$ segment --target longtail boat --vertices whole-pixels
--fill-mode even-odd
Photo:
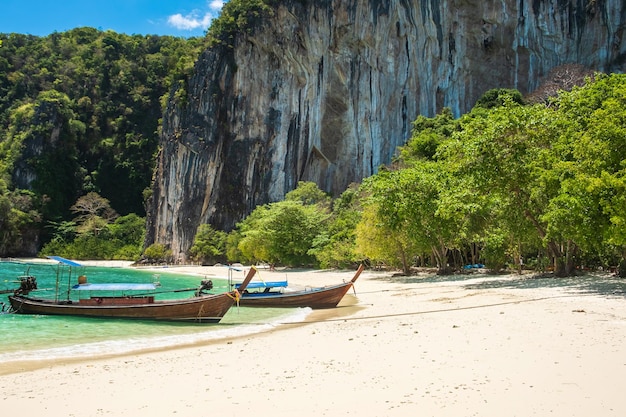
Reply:
[[[99,284],[89,284],[79,279],[79,284],[72,286],[72,290],[91,294],[88,298],[80,298],[76,301],[68,299],[43,299],[29,296],[30,292],[37,289],[36,279],[32,276],[22,277],[20,288],[12,295],[8,297],[11,305],[12,312],[21,314],[73,316],[107,318],[156,320],[188,321],[202,323],[218,323],[229,309],[240,300],[240,292],[243,292],[256,273],[256,268],[251,268],[238,289],[218,294],[204,294],[204,290],[212,289],[211,281],[203,280],[200,286],[192,297],[179,299],[159,300],[145,291],[157,289],[154,284],[127,284],[121,283]],[[80,264],[58,257],[54,257],[69,266],[80,266]],[[109,294],[112,292],[121,292],[125,295],[100,296],[99,293]],[[133,291],[143,291],[143,294],[131,295]]]
[[[322,287],[312,288],[296,291],[286,291],[287,281],[261,282],[250,282],[244,290],[236,283],[235,288],[240,291],[241,297],[239,304],[245,307],[309,307],[315,309],[323,309],[336,307],[348,291],[354,284],[364,269],[364,265],[360,265],[354,276],[350,281],[335,285]]]

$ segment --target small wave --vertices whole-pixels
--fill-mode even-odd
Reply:
[[[249,323],[220,325],[212,326],[205,331],[181,334],[161,336],[129,337],[90,343],[83,343],[60,347],[32,350],[24,350],[0,354],[0,363],[47,360],[69,358],[82,358],[98,356],[126,354],[143,350],[164,348],[188,345],[196,343],[213,341],[256,334],[272,330],[282,324],[302,322],[311,312],[311,308],[299,308],[281,316],[275,317],[270,321],[265,323]]]

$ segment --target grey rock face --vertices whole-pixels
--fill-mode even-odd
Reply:
[[[446,0],[369,0],[300,2],[293,0],[278,5],[273,16],[248,35],[240,35],[233,48],[218,47],[205,51],[197,63],[184,100],[170,100],[163,123],[162,145],[148,215],[147,245],[157,241],[169,245],[177,258],[184,259],[200,223],[207,223],[228,231],[257,205],[279,200],[300,181],[314,181],[321,188],[337,196],[350,184],[376,172],[379,166],[390,162],[398,146],[404,144],[410,135],[412,121],[419,115],[433,116],[444,107],[450,107],[456,116],[468,111],[482,94],[492,88],[515,88],[526,94],[536,88],[552,67],[574,62],[602,72],[622,72],[626,66],[626,7],[621,0],[511,0],[489,1]]]

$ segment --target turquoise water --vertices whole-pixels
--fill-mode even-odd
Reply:
[[[281,323],[301,321],[310,313],[311,309],[259,309],[233,306],[219,324],[200,324],[70,317],[38,316],[15,314],[0,314],[0,363],[23,360],[32,360],[125,353],[144,349],[165,347],[214,340],[266,331]],[[18,288],[16,278],[27,273],[36,277],[39,289],[34,294],[43,298],[54,298],[58,271],[60,299],[67,299],[68,285],[75,285],[78,275],[86,275],[90,283],[121,282],[147,283],[157,280],[161,285],[155,297],[166,299],[190,297],[194,291],[173,293],[169,291],[185,288],[196,288],[204,277],[175,274],[165,270],[157,273],[129,268],[114,268],[96,267],[74,268],[59,267],[55,264],[28,264],[13,262],[0,262],[0,290]],[[214,284],[213,292],[223,292],[228,290],[227,278],[210,277]],[[6,294],[1,294],[0,301],[8,307],[9,303]]]

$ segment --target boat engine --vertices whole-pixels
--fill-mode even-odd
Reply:
[[[22,294],[27,295],[31,291],[38,289],[36,279],[34,276],[27,275],[29,276],[23,276],[19,277],[20,281],[20,287],[14,291],[16,295]]]
[[[200,295],[204,294],[205,291],[209,291],[213,288],[213,284],[212,280],[211,280],[206,279],[201,281],[201,285],[200,286],[196,292],[196,296],[200,296]]]

